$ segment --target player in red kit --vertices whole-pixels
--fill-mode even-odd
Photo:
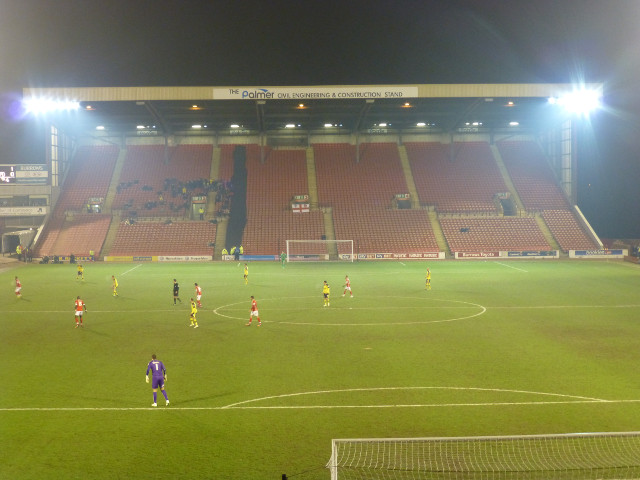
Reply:
[[[15,280],[15,293],[17,298],[19,299],[22,297],[21,292],[22,285],[18,277],[16,275]]]
[[[347,274],[345,277],[344,291],[342,296],[344,297],[348,290],[349,294],[350,292],[350,297],[353,298],[353,294],[351,290],[350,280]]]
[[[195,283],[195,289],[197,305],[198,307],[202,308],[201,300],[202,294],[202,290],[198,283]]]
[[[255,316],[257,320],[257,326],[261,326],[261,322],[258,311],[257,303],[254,297],[255,296],[251,296],[251,306],[249,322],[245,325],[249,326],[251,325],[253,317]]]
[[[81,300],[80,296],[77,296],[77,298],[75,302],[75,320],[76,324],[75,329],[79,326],[83,327],[83,313],[87,310],[86,305],[83,300]]]

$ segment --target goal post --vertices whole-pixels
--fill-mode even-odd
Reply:
[[[620,432],[616,433],[588,433],[510,436],[406,438],[372,439],[332,439],[332,455],[326,467],[331,471],[331,480],[524,480],[551,479],[571,480],[598,479],[640,479],[640,432]]]
[[[353,240],[286,240],[286,257],[288,262],[295,262],[306,261],[310,262],[317,261],[339,261],[354,262]]]

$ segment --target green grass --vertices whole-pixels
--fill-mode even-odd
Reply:
[[[283,270],[278,263],[251,263],[248,287],[237,264],[87,264],[84,282],[77,281],[73,265],[26,265],[0,272],[0,479],[127,479],[280,479],[283,473],[301,480],[326,479],[332,438],[497,435],[640,430],[640,381],[638,377],[640,325],[640,267],[626,263],[591,261],[431,261],[433,290],[424,291],[425,263],[290,264]],[[150,408],[152,393],[143,376],[152,352],[168,367],[169,407]],[[205,290],[197,330],[188,327],[188,303],[195,281]],[[88,306],[84,329],[74,329],[73,301],[80,294]],[[257,299],[263,326],[247,328],[250,294]],[[332,286],[331,307],[322,308],[321,287],[325,278]],[[341,298],[344,274],[350,274],[355,298]],[[173,306],[172,278],[180,281],[183,305]],[[14,299],[13,279],[17,273],[23,282],[23,300]],[[111,274],[120,280],[120,297],[111,296]]]

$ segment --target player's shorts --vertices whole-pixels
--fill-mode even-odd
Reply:
[[[197,301],[200,301],[202,296],[203,295],[197,295],[196,297]]]
[[[16,287],[15,291],[16,295],[18,293],[20,293],[21,289],[21,287]]]
[[[77,274],[79,276],[81,276],[83,273],[84,272],[78,271]]]
[[[190,318],[195,319],[196,315],[195,313],[190,313]]]
[[[327,293],[323,293],[324,298],[328,298],[329,296],[329,294]]]
[[[258,317],[259,316],[258,311],[259,310],[253,310],[250,312],[250,316],[252,317],[254,316]]]
[[[345,286],[345,291],[351,291],[351,287],[349,286]]]
[[[153,389],[162,388],[164,387],[164,378],[160,377],[152,377],[152,387]]]
[[[83,311],[76,311],[75,314],[76,317],[81,317],[83,315]]]

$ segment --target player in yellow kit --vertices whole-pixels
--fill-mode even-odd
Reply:
[[[330,287],[326,280],[325,279],[323,286],[323,291],[324,305],[322,305],[326,307],[330,306]]]
[[[84,268],[82,264],[78,264],[77,269],[77,275],[76,279],[79,279],[84,280]]]
[[[197,308],[196,303],[193,298],[191,298],[190,305],[191,309],[190,318],[190,326],[193,326],[194,328],[198,328],[198,325],[196,317],[197,312]]]
[[[117,287],[118,289],[118,282],[116,278],[112,274],[112,282],[113,292],[113,296],[116,297],[118,296]]]
[[[248,266],[245,262],[244,267],[244,282],[246,286],[248,283]]]
[[[431,273],[429,268],[427,268],[427,272],[425,278],[425,289],[430,290],[431,288]]]

